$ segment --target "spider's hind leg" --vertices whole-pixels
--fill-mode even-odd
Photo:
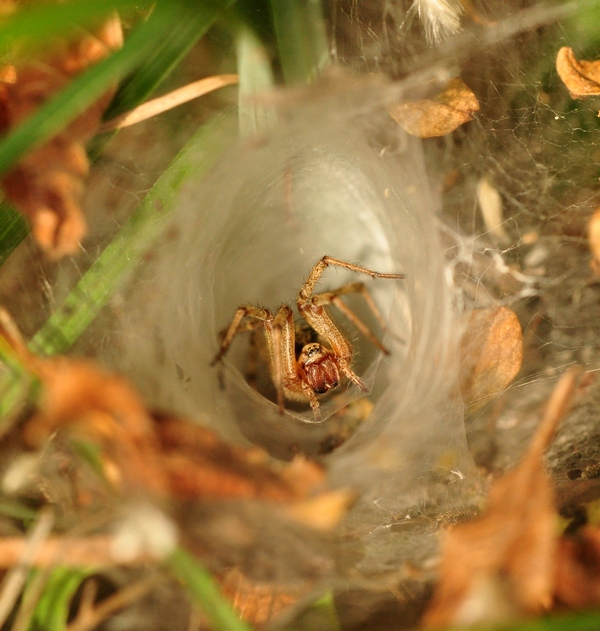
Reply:
[[[219,350],[211,362],[211,366],[215,366],[224,356],[227,352],[233,340],[238,334],[264,326],[266,322],[272,321],[273,317],[269,310],[250,306],[240,306],[236,311],[229,326],[220,333],[221,342]],[[245,318],[250,318],[250,320],[245,321]]]

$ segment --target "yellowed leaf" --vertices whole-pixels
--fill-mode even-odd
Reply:
[[[560,49],[557,54],[556,64],[557,72],[561,79],[568,89],[570,94],[574,98],[583,98],[600,94],[600,60],[594,61],[581,61],[577,60],[572,49],[565,46]]]
[[[515,313],[506,306],[493,309],[473,310],[470,314],[461,341],[460,389],[464,402],[468,405],[477,407],[488,397],[498,394],[508,386],[520,370],[523,356],[523,338],[520,323]]]
[[[433,98],[407,102],[396,105],[390,109],[390,116],[411,135],[423,138],[443,136],[450,133],[463,124],[473,119],[474,113],[479,110],[478,100],[470,88],[459,78],[454,78],[448,85],[445,90]]]

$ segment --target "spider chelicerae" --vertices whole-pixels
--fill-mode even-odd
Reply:
[[[403,279],[405,274],[384,274],[325,255],[314,267],[297,296],[297,308],[304,321],[295,325],[293,311],[289,305],[281,305],[274,315],[270,310],[249,305],[239,306],[230,324],[221,334],[220,349],[211,363],[212,367],[222,360],[236,335],[263,328],[267,345],[271,378],[276,389],[279,412],[283,415],[285,398],[296,401],[309,401],[316,421],[320,421],[320,409],[318,397],[339,386],[345,378],[365,392],[369,391],[362,380],[351,368],[353,352],[352,346],[326,312],[325,306],[333,305],[348,318],[365,337],[385,354],[389,352],[361,319],[342,301],[341,296],[353,293],[361,294],[369,308],[385,330],[385,323],[375,303],[362,282],[349,283],[335,290],[314,294],[314,288],[324,271],[331,266],[349,270],[376,278],[391,279]]]

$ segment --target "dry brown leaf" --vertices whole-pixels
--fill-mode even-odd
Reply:
[[[225,443],[213,431],[185,420],[151,415],[134,389],[123,379],[102,369],[91,362],[61,357],[46,359],[36,357],[28,349],[6,311],[0,309],[0,333],[29,372],[40,379],[42,387],[36,413],[26,421],[21,434],[26,446],[39,449],[54,432],[61,431],[92,442],[100,447],[106,476],[117,488],[125,491],[133,488],[181,500],[251,498],[286,503],[297,503],[312,498],[317,502],[318,516],[313,515],[313,523],[319,518],[319,526],[338,520],[349,500],[344,503],[335,495],[321,494],[325,475],[323,467],[298,456],[291,463],[275,463],[262,451],[255,448],[249,449]],[[310,522],[310,506],[298,512]]]
[[[324,483],[324,471],[322,467],[298,457],[288,464],[277,467],[269,460],[265,453],[256,449],[246,449],[225,443],[212,431],[193,423],[173,418],[164,418],[157,421],[157,431],[161,447],[161,457],[169,483],[171,496],[183,499],[259,498],[279,502],[287,502],[304,499]]]
[[[344,489],[322,493],[315,497],[299,502],[293,504],[286,509],[285,513],[288,517],[305,524],[313,529],[326,531],[331,530],[337,526],[346,513],[348,508],[355,498],[355,494]]]
[[[473,310],[470,314],[461,340],[460,389],[465,404],[476,407],[484,402],[486,398],[498,394],[510,384],[520,369],[523,356],[523,338],[520,323],[515,313],[506,306],[492,309],[482,310]]]
[[[26,155],[13,170],[1,179],[8,200],[27,216],[37,243],[53,258],[76,252],[80,240],[86,232],[85,222],[80,207],[83,190],[83,183],[88,171],[88,161],[84,145],[97,130],[103,112],[113,95],[112,89],[46,144]],[[4,134],[35,112],[39,107],[67,85],[71,80],[90,66],[95,64],[122,45],[122,33],[119,19],[113,16],[94,34],[87,34],[76,40],[57,40],[48,45],[42,58],[0,69],[0,133]]]
[[[153,422],[141,399],[129,384],[122,379],[101,369],[90,362],[60,358],[44,360],[35,358],[32,368],[41,380],[43,388],[38,411],[25,425],[22,435],[28,447],[39,448],[52,433],[58,430],[67,430],[86,440],[91,440],[101,447],[109,479],[123,489],[134,487],[165,495],[168,490],[168,480],[160,459],[160,446],[154,431]]]
[[[486,512],[478,519],[457,526],[449,532],[443,546],[439,583],[423,621],[424,628],[432,628],[481,622],[494,623],[518,614],[535,613],[548,608],[553,601],[556,548],[556,514],[554,494],[542,460],[544,451],[570,404],[579,370],[573,369],[565,374],[558,383],[550,399],[543,419],[525,455],[518,466],[498,480],[491,489]],[[494,603],[494,611],[485,605],[489,602]]]
[[[463,124],[472,120],[474,115],[479,109],[479,104],[473,92],[460,78],[454,78],[448,85],[445,90],[431,99],[426,99],[398,104],[390,109],[390,116],[410,134],[422,138],[443,136],[450,133]]]
[[[557,72],[561,79],[568,89],[572,98],[583,98],[600,94],[600,60],[594,61],[581,61],[577,60],[572,49],[565,46],[560,49],[557,54],[556,64]]]
[[[260,582],[247,578],[237,567],[227,572],[222,579],[221,585],[225,594],[229,599],[241,618],[256,628],[261,628],[294,605],[298,600],[312,591],[313,586],[310,582],[298,584],[294,586],[277,584],[272,582]]]

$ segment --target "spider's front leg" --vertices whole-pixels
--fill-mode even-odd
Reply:
[[[314,288],[323,273],[329,266],[338,267],[371,276],[371,278],[402,279],[406,276],[403,274],[393,274],[381,273],[337,259],[325,255],[313,268],[307,280],[299,292],[297,300],[299,307],[301,302],[306,303],[312,299]]]
[[[361,379],[351,368],[352,348],[341,332],[329,317],[324,308],[328,304],[333,304],[341,310],[369,340],[384,352],[389,352],[385,348],[362,321],[341,300],[339,296],[354,292],[362,294],[367,304],[384,328],[385,324],[375,304],[366,290],[362,283],[352,283],[334,291],[313,295],[314,289],[324,271],[330,266],[338,267],[371,276],[373,278],[398,279],[404,278],[404,274],[387,274],[378,272],[330,257],[324,256],[314,267],[297,297],[298,309],[307,322],[323,337],[329,342],[336,357],[341,372],[364,392],[368,391]]]
[[[317,420],[320,418],[319,405],[315,393],[307,383],[300,377],[295,352],[295,326],[293,312],[289,306],[283,304],[271,322],[265,324],[265,334],[270,356],[271,377],[277,391],[278,407],[281,415],[284,411],[284,397],[287,396],[292,399],[299,399],[308,398],[311,407]]]

